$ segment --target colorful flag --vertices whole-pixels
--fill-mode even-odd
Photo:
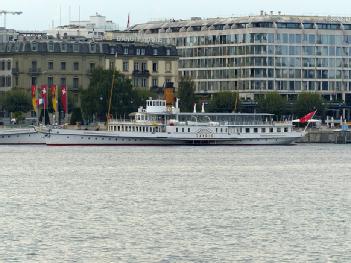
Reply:
[[[41,85],[41,92],[40,96],[43,101],[43,108],[44,110],[47,109],[47,85]]]
[[[299,117],[299,122],[301,123],[305,123],[309,121],[311,119],[312,119],[315,114],[316,114],[317,110],[316,110],[312,112],[311,112],[300,118]]]
[[[65,85],[62,85],[61,88],[61,101],[64,112],[67,113],[67,89]]]
[[[31,90],[32,98],[32,102],[33,110],[35,111],[37,110],[37,106],[36,99],[37,101],[36,96],[36,85],[32,85]]]
[[[57,112],[57,97],[56,92],[57,90],[56,85],[51,85],[51,89],[52,103],[53,108],[54,112]]]

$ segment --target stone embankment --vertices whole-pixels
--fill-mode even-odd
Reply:
[[[322,128],[318,129],[309,129],[305,137],[298,141],[300,143],[339,143],[337,144],[351,143],[351,131],[349,130],[345,130],[325,129]]]

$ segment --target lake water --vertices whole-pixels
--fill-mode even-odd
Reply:
[[[318,145],[227,147],[62,147],[30,146],[0,146],[0,262],[213,262],[351,262],[351,145]]]

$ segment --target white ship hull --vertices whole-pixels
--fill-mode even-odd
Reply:
[[[32,145],[37,144],[45,144],[45,142],[44,135],[39,133],[33,128],[15,128],[11,129],[0,129],[0,145],[13,145],[28,144]]]
[[[52,128],[45,138],[46,144],[50,146],[100,146],[145,145],[287,145],[291,144],[304,135],[299,132],[291,132],[286,134],[265,136],[266,135],[229,135],[211,138],[199,138],[193,135],[187,136],[175,136],[179,134],[155,133],[146,134],[130,133],[128,134],[116,133],[108,131],[87,131],[79,130],[53,129]]]

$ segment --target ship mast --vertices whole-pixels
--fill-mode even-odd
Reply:
[[[110,114],[112,101],[112,98],[114,83],[116,71],[117,54],[117,52],[116,50],[115,57],[115,61],[113,69],[112,83],[111,84],[109,100],[107,116],[107,124],[111,118]]]

